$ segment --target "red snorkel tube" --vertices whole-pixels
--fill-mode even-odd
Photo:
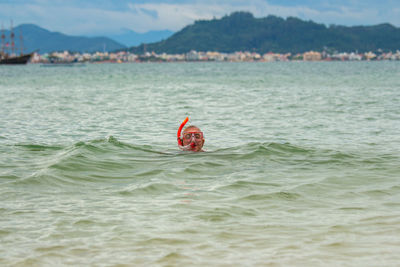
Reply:
[[[183,146],[183,140],[181,138],[181,132],[186,123],[187,123],[189,119],[187,116],[180,126],[178,130],[177,135],[178,146]]]

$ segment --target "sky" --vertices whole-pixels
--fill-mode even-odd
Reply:
[[[8,29],[12,18],[14,26],[25,23],[32,23],[52,31],[60,32],[71,35],[84,35],[88,36],[118,34],[127,29],[141,33],[154,30],[166,30],[177,31],[199,19],[205,19],[220,18],[235,11],[249,11],[256,17],[265,17],[269,15],[274,15],[286,18],[291,16],[320,23],[351,26],[358,25],[373,25],[381,23],[390,23],[400,28],[400,0],[265,0],[169,0],[142,0],[138,1],[132,0],[0,0],[0,22]]]

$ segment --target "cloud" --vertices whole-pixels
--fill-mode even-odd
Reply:
[[[141,11],[146,14],[150,16],[155,19],[159,18],[158,17],[158,12],[154,10],[150,10],[143,8],[141,8]]]

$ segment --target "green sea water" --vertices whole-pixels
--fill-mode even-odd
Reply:
[[[400,255],[400,62],[282,62],[274,63],[94,64],[81,67],[0,66],[0,266],[399,266]],[[205,153],[179,152],[175,133],[186,116],[205,133]]]

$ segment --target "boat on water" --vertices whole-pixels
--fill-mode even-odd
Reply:
[[[4,57],[2,56],[0,56],[0,64],[12,64],[16,65],[27,64],[33,55],[33,53],[24,55],[16,56],[9,56],[5,55]]]
[[[0,61],[0,65],[6,65],[4,64],[15,65],[20,65],[27,64],[32,57],[34,53],[24,54],[23,51],[23,46],[22,33],[20,36],[20,55],[15,54],[15,45],[14,38],[15,36],[13,31],[12,22],[11,23],[10,40],[11,44],[11,46],[9,42],[6,42],[6,37],[4,33],[4,29],[2,25],[1,34],[1,42]],[[11,50],[11,53],[9,53],[9,50]]]

